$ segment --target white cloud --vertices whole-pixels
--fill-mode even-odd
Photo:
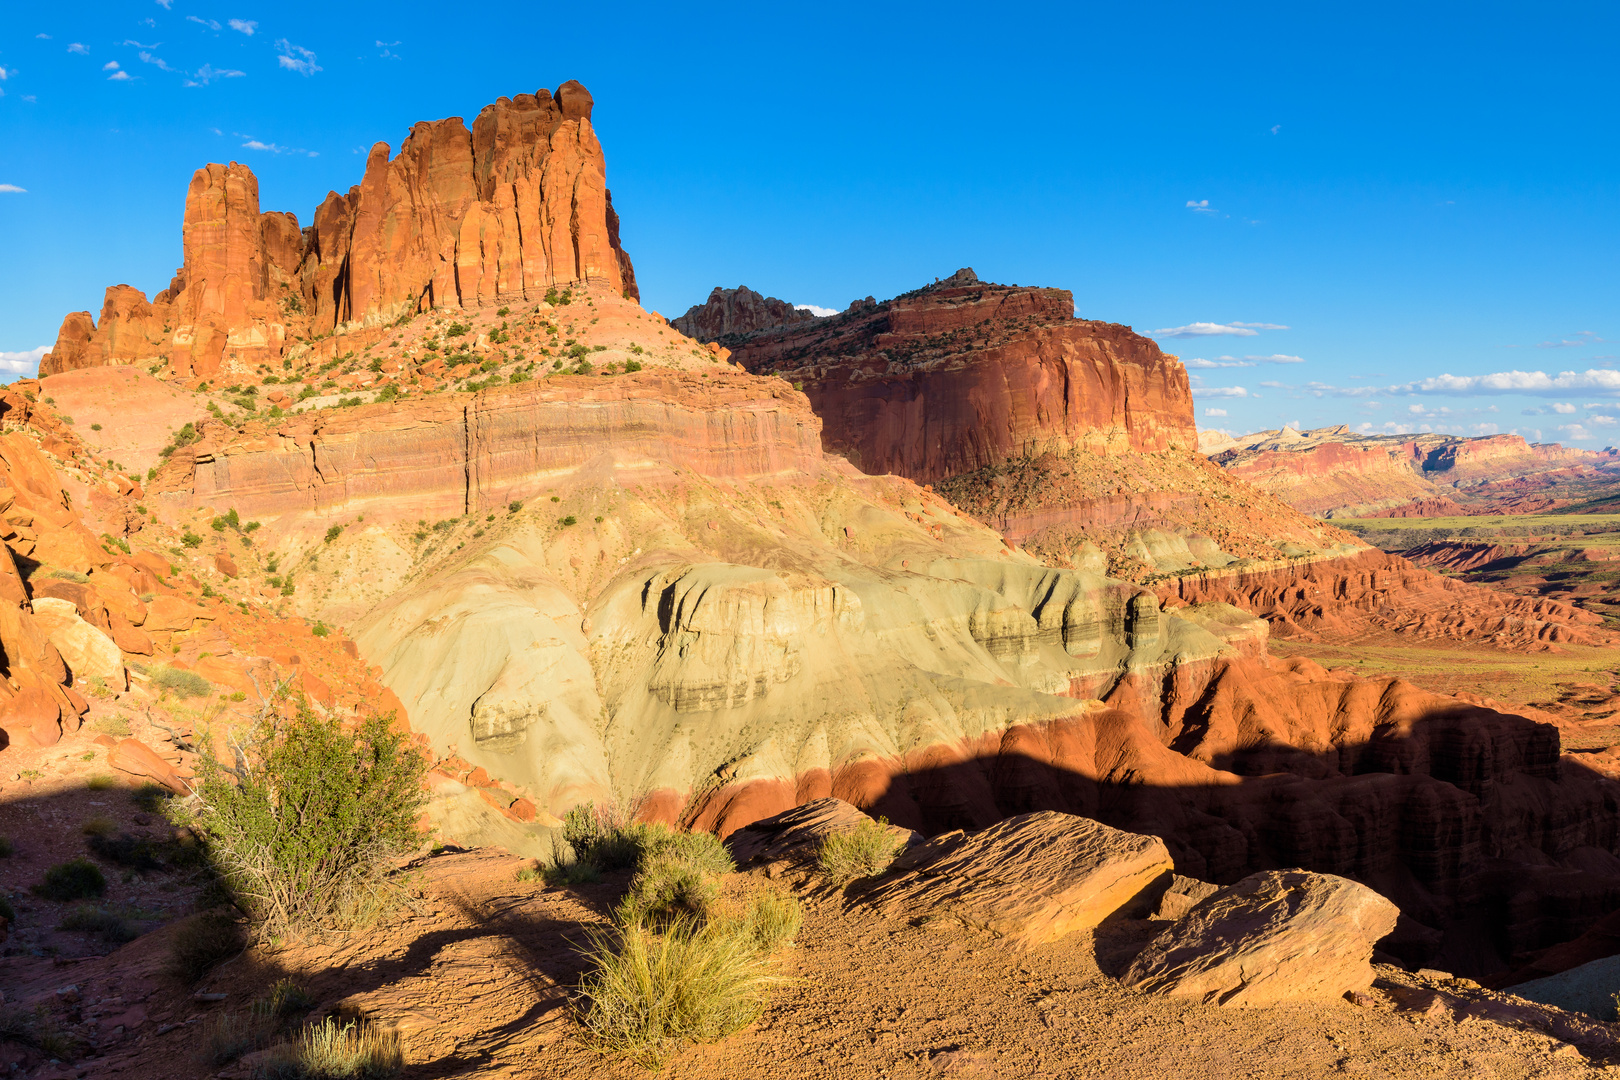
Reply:
[[[1191,391],[1196,395],[1217,398],[1245,398],[1250,396],[1246,388],[1239,386],[1232,387],[1220,387],[1208,388],[1194,387]]]
[[[1174,338],[1227,335],[1244,337],[1257,336],[1260,330],[1285,330],[1290,328],[1280,324],[1240,322],[1235,321],[1230,323],[1196,322],[1181,326],[1150,331],[1149,336]]]
[[[17,73],[16,69],[7,69],[0,65],[0,81],[5,81]]]
[[[22,98],[23,101],[30,103],[35,103],[38,99],[33,95],[24,95]]]
[[[1218,211],[1209,205],[1209,200],[1205,199],[1196,201],[1188,200],[1185,205],[1189,209],[1197,213],[1203,213],[1212,214]]]
[[[1475,376],[1459,376],[1445,374],[1408,383],[1379,387],[1342,387],[1316,382],[1308,384],[1307,389],[1317,396],[1355,397],[1388,394],[1409,394],[1424,393],[1463,397],[1500,394],[1557,397],[1581,393],[1620,397],[1620,370],[1589,369],[1584,372],[1567,371],[1552,375],[1539,371],[1507,371]]]
[[[242,148],[267,152],[279,155],[283,154],[306,155],[312,158],[317,157],[319,153],[300,148],[292,148],[237,133],[232,133],[247,140],[242,144]]]
[[[146,50],[154,50],[162,45],[162,42],[151,44],[145,44],[133,39],[126,39],[121,43],[124,45]]]
[[[252,21],[237,19],[230,19],[228,22],[229,27],[234,30],[249,36],[253,36],[258,26],[257,21]]]
[[[132,77],[125,71],[120,70],[109,76],[109,81],[131,81]]]
[[[171,9],[173,0],[154,0],[157,4],[167,10]]]
[[[308,77],[322,70],[316,63],[316,54],[311,50],[292,44],[286,39],[279,39],[275,45],[282,54],[278,58],[279,65],[283,68]]]
[[[196,23],[212,30],[217,31],[221,29],[221,24],[214,20],[208,19],[204,19],[194,15],[187,15],[186,20]]]
[[[103,66],[102,70],[107,71],[114,71],[120,69],[120,64],[115,60],[109,62]]]
[[[41,33],[36,35],[36,39],[43,40],[53,40],[50,34]]]
[[[798,310],[808,311],[812,314],[818,317],[826,317],[838,314],[837,310],[809,304],[799,304],[794,306]]]
[[[1590,344],[1603,343],[1607,341],[1592,331],[1581,331],[1569,338],[1552,341],[1544,341],[1537,344],[1538,349],[1580,347]]]
[[[1595,426],[1600,426],[1605,427],[1614,426],[1617,422],[1616,418],[1612,416],[1600,414],[1588,416],[1587,422]]]
[[[145,63],[153,65],[166,72],[174,73],[177,70],[172,68],[163,60],[146,51],[143,51],[138,54],[140,60]]]
[[[381,50],[379,54],[380,58],[397,59],[401,58],[391,51],[392,47],[401,44],[401,41],[387,42],[376,40],[375,45]]]
[[[196,87],[205,86],[215,79],[244,77],[245,73],[239,70],[229,69],[214,69],[210,64],[206,64],[191,78],[181,84],[186,87]]]
[[[1279,125],[1274,125],[1269,129],[1271,134],[1275,135],[1279,134],[1281,127],[1280,123]]]
[[[1570,403],[1554,403],[1551,407],[1554,412],[1560,414],[1572,414],[1577,411],[1576,406]]]
[[[89,49],[81,43],[72,43],[67,48],[67,52],[83,55],[88,55]]]
[[[40,346],[33,349],[24,351],[0,351],[0,372],[31,375],[35,373],[42,356],[50,350],[51,346]]]
[[[1244,361],[1240,361],[1230,357],[1222,357],[1215,360],[1203,358],[1192,358],[1183,361],[1184,365],[1191,369],[1207,369],[1241,367],[1252,367],[1254,364]]]
[[[0,193],[26,193],[26,189],[19,186],[7,183],[0,183]]]
[[[1284,354],[1271,354],[1262,356],[1246,356],[1247,360],[1263,363],[1286,364],[1305,363],[1302,357]]]
[[[1301,430],[1302,426],[1300,420],[1294,420],[1285,424],[1283,427],[1297,431]]]
[[[1225,409],[1214,407],[1206,407],[1203,414],[1207,417],[1227,417],[1229,413]]]
[[[1572,424],[1568,425],[1559,425],[1556,429],[1566,434],[1564,435],[1571,440],[1584,440],[1593,438],[1592,434],[1579,424]]]

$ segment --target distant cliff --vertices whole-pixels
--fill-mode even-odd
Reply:
[[[823,422],[823,444],[869,474],[893,473],[928,483],[1018,457],[1080,449],[1105,454],[1194,448],[1196,436],[1188,377],[1181,363],[1126,327],[1074,318],[1073,296],[1068,290],[987,284],[964,270],[947,280],[884,302],[861,302],[835,317],[766,331],[734,346],[733,360],[754,372],[777,374],[803,388]]]
[[[726,345],[763,330],[811,322],[818,317],[808,311],[797,308],[789,302],[759,294],[744,285],[734,289],[714,288],[704,304],[691,307],[681,316],[671,320],[671,325],[682,333],[701,342],[717,341]]]

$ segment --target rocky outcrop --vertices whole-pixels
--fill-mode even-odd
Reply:
[[[1207,445],[1212,459],[1235,476],[1276,495],[1305,513],[1326,517],[1425,516],[1536,511],[1550,509],[1612,490],[1620,476],[1620,456],[1611,450],[1595,453],[1549,444],[1529,444],[1519,435],[1468,437],[1428,434],[1382,436],[1358,435],[1342,425],[1303,432],[1286,429],[1268,431]]]
[[[1157,885],[1161,893],[1170,876],[1172,862],[1160,839],[1128,833],[1073,815],[1046,812],[1014,816],[975,833],[947,833],[901,856],[890,869],[899,874],[879,884],[864,900],[887,914],[912,919],[947,919],[990,933],[1014,946],[1030,947],[1094,927]]]
[[[348,326],[380,324],[417,311],[539,300],[553,287],[586,280],[637,297],[633,268],[619,241],[619,226],[605,182],[605,161],[591,124],[592,98],[572,80],[557,89],[501,99],[481,111],[469,131],[459,117],[417,124],[394,158],[385,142],[371,148],[362,182],[346,194],[330,193],[304,231],[291,213],[260,212],[257,180],[245,164],[211,164],[196,171],[188,189],[183,228],[184,262],[168,288],[151,300],[126,284],[107,289],[99,324],[85,311],[66,316],[55,348],[40,361],[42,377],[92,366],[164,363],[174,372],[193,377],[240,374],[281,358],[294,341]]]
[[[1072,294],[1068,290],[995,285],[959,277],[881,303],[859,304],[832,318],[760,333],[736,346],[733,359],[754,372],[777,374],[802,386],[824,423],[823,444],[869,474],[894,473],[926,484],[1016,457],[1081,449],[1106,455],[1194,447],[1197,442],[1186,370],[1149,340],[1113,324],[1075,319]]]
[[[1208,897],[1148,945],[1121,978],[1124,985],[1147,992],[1192,998],[1207,1004],[1250,1006],[1314,999],[1333,999],[1370,986],[1374,977],[1370,962],[1375,943],[1393,930],[1399,913],[1395,906],[1366,886],[1343,878],[1284,869],[1254,875]]]
[[[852,831],[874,821],[852,805],[839,799],[829,797],[813,800],[776,815],[753,822],[734,832],[727,838],[726,845],[739,869],[776,864],[808,866],[814,863],[822,843],[831,836]],[[922,841],[920,834],[895,826],[886,826],[897,853]]]
[[[704,304],[691,306],[683,315],[671,320],[671,326],[699,342],[718,342],[728,346],[760,331],[809,322],[817,318],[814,314],[777,298],[762,296],[744,285],[734,289],[714,288]]]

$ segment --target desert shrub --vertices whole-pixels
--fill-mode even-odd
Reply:
[[[315,1003],[308,993],[289,978],[283,978],[271,987],[268,993],[253,1001],[246,1013],[217,1013],[204,1029],[201,1056],[206,1063],[221,1065],[271,1044],[285,1022],[290,1018],[307,1012]]]
[[[608,871],[635,867],[641,858],[645,829],[630,823],[624,814],[612,806],[598,807],[590,802],[571,809],[563,819],[563,837],[572,848],[577,858]]]
[[[86,780],[86,789],[93,791],[103,791],[108,790],[116,786],[116,779],[109,774],[94,774]]]
[[[90,835],[87,844],[92,853],[101,858],[137,871],[159,870],[165,868],[165,862],[159,857],[166,845],[146,837],[123,832],[116,835],[100,833]]]
[[[85,583],[89,581],[89,577],[85,573],[64,569],[58,569],[52,571],[49,576],[55,578],[78,583]]]
[[[163,786],[150,782],[146,782],[131,792],[131,799],[139,810],[150,813],[161,811],[167,803],[170,793]]]
[[[0,918],[5,919],[9,923],[14,925],[17,917],[14,909],[7,898],[2,894],[0,894]]]
[[[237,918],[223,910],[214,910],[193,916],[174,925],[171,933],[168,972],[187,985],[197,982],[218,964],[241,953],[247,944],[247,934]]]
[[[178,697],[185,698],[209,695],[212,691],[212,685],[205,679],[194,672],[165,665],[158,665],[150,669],[150,677],[154,686],[174,692]]]
[[[421,786],[428,764],[420,750],[393,727],[393,716],[370,716],[348,730],[336,718],[321,717],[299,696],[290,720],[269,708],[243,741],[246,765],[234,776],[208,752],[198,758],[196,825],[206,837],[209,854],[238,905],[272,934],[334,926],[358,926],[375,915],[395,889],[389,880],[395,858],[416,849],[424,838],[416,820],[425,797]]]
[[[92,904],[80,904],[68,912],[57,925],[58,930],[98,932],[106,942],[121,945],[140,936],[141,931],[134,921],[117,912]]]
[[[80,1048],[73,1038],[59,1029],[46,1007],[42,1005],[31,1011],[16,1007],[0,1007],[0,1042],[12,1042],[34,1048],[52,1059],[71,1059]]]
[[[787,893],[773,889],[766,889],[756,894],[751,900],[745,917],[748,930],[757,949],[764,955],[772,955],[795,939],[803,923],[803,909],[797,899]]]
[[[818,848],[817,857],[820,868],[835,883],[841,884],[882,873],[898,854],[901,842],[887,831],[887,819],[863,820],[853,829],[831,834],[824,839]]]
[[[333,525],[325,532],[324,542],[330,543],[336,540],[342,533],[343,527],[339,525]]]
[[[79,858],[52,867],[46,871],[42,883],[33,887],[35,894],[49,900],[64,901],[91,899],[101,896],[105,892],[106,882],[101,870],[87,859]]]
[[[592,967],[581,981],[577,1006],[579,1019],[590,1041],[653,1069],[687,1042],[719,1040],[752,1022],[762,1011],[769,988],[780,981],[767,957],[760,952],[745,925],[733,919],[702,923],[679,921],[661,934],[641,925],[625,926],[617,934],[599,931],[593,935],[586,955]]]
[[[97,838],[110,836],[117,831],[117,824],[110,818],[103,816],[95,816],[84,821],[81,825],[81,831],[86,837]]]
[[[680,921],[697,922],[706,920],[720,892],[714,876],[669,850],[647,858],[615,911],[616,919],[627,928],[646,924],[659,929],[667,928]]]
[[[715,834],[701,831],[677,832],[658,825],[643,826],[642,843],[646,856],[673,858],[705,874],[718,876],[735,871],[735,865],[723,842]]]
[[[269,1080],[385,1080],[403,1071],[404,1059],[398,1035],[380,1030],[362,1021],[343,1021],[329,1017],[316,1024],[310,1025],[292,1042],[274,1050],[257,1074]]]
[[[7,858],[14,854],[15,848],[11,839],[7,836],[0,836],[0,858]]]

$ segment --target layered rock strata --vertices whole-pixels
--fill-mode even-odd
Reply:
[[[1550,444],[1529,444],[1519,435],[1467,437],[1428,434],[1381,436],[1358,435],[1341,426],[1302,432],[1285,429],[1231,439],[1205,440],[1211,459],[1237,477],[1275,495],[1307,514],[1328,517],[1428,516],[1532,512],[1556,508],[1612,492],[1620,480],[1620,456],[1613,450],[1596,453]]]
[[[470,131],[459,117],[417,124],[393,158],[386,142],[372,146],[361,183],[344,194],[330,193],[305,230],[290,213],[260,212],[257,178],[242,163],[211,164],[195,172],[187,193],[183,230],[184,262],[168,288],[151,299],[127,284],[108,288],[98,322],[87,310],[66,316],[55,348],[41,360],[41,376],[96,366],[161,363],[178,374],[200,377],[247,372],[280,360],[294,342],[348,327],[383,323],[421,311],[540,299],[553,287],[585,280],[636,297],[634,270],[619,241],[619,225],[606,184],[604,154],[591,126],[592,98],[572,80],[561,87],[499,100],[481,110]]]
[[[1075,319],[1073,295],[1068,290],[994,285],[958,277],[881,303],[854,305],[839,316],[758,334],[735,347],[733,359],[753,372],[777,374],[803,387],[824,424],[823,445],[870,474],[895,473],[926,484],[1015,457],[1081,449],[1109,455],[1197,445],[1186,369],[1150,341],[1119,325]]]

